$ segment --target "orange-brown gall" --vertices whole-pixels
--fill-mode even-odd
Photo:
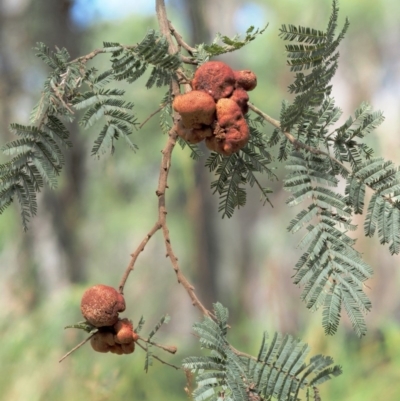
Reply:
[[[230,96],[234,89],[235,83],[235,78],[233,70],[225,63],[218,61],[209,61],[200,66],[195,73],[192,82],[193,89],[203,91],[211,95],[216,100]]]
[[[241,149],[247,144],[249,137],[249,132],[248,127],[245,121],[242,121],[234,127],[230,127],[226,129],[222,129],[219,134],[205,139],[205,143],[207,148],[211,150],[221,154],[225,156],[229,156],[237,152]]]
[[[234,71],[234,75],[236,83],[236,87],[239,87],[247,91],[251,91],[252,90],[256,87],[257,83],[257,78],[255,74],[250,70],[243,70],[239,71]]]
[[[128,344],[121,344],[121,347],[123,354],[130,354],[134,352],[135,348],[135,344],[136,343],[132,342]]]
[[[114,334],[110,331],[100,331],[95,334],[95,335],[99,340],[106,344],[110,346],[114,346],[115,345]]]
[[[111,349],[112,345],[107,344],[104,340],[104,338],[99,334],[101,333],[96,333],[90,340],[91,345],[92,347],[96,352],[105,353],[109,352]]]
[[[176,96],[173,102],[173,108],[181,115],[183,126],[188,129],[195,128],[202,128],[203,125],[211,125],[215,117],[215,103],[212,97],[208,94],[201,91],[193,90],[193,91],[180,95]]]
[[[112,287],[100,284],[92,287],[85,291],[82,297],[81,304],[81,311],[84,318],[91,324],[96,327],[111,326],[117,322],[119,312],[125,311],[125,301],[122,295]]]
[[[181,119],[175,127],[177,134],[187,142],[191,144],[195,144],[201,142],[205,137],[210,136],[212,135],[212,131],[210,126],[204,126],[201,128],[195,128],[189,129],[184,127],[184,126]]]
[[[242,88],[238,87],[233,92],[230,98],[236,102],[240,108],[243,114],[247,113],[249,108],[248,105],[249,97],[247,93],[247,91]]]
[[[249,137],[249,129],[239,105],[233,99],[220,99],[217,103],[217,123],[215,126],[213,137],[206,139],[206,146],[210,149],[227,156],[237,152],[247,144]]]
[[[119,344],[125,344],[132,343],[133,341],[133,326],[131,322],[127,319],[126,318],[122,319],[119,319],[115,325],[114,326],[115,333],[114,338],[115,342]]]
[[[222,154],[230,155],[237,152],[244,147],[247,143],[249,139],[249,131],[247,123],[243,120],[233,127],[230,127],[226,132],[226,137],[222,147],[224,153]]]
[[[227,127],[232,126],[235,122],[239,120],[244,119],[243,114],[238,104],[233,100],[229,98],[225,99],[220,99],[217,103],[216,109],[217,111],[217,118],[218,124],[222,127]]]
[[[110,347],[110,352],[118,355],[122,355],[124,353],[121,345],[119,344],[115,344],[114,346]]]

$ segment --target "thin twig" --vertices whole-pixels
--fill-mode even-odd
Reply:
[[[141,337],[139,337],[139,340],[157,347],[163,349],[163,350],[172,354],[175,354],[177,351],[177,347],[173,346],[164,346],[151,341]]]
[[[266,194],[264,193],[264,189],[261,185],[257,178],[254,176],[253,175],[254,181],[260,190],[263,195],[265,199],[264,202],[264,206],[267,201],[273,209],[274,206],[273,205]],[[241,160],[244,165],[245,163],[245,162],[241,156],[239,154],[239,159]]]
[[[153,358],[157,360],[163,364],[167,365],[177,370],[181,370],[182,368],[175,365],[169,363],[163,360],[155,355],[152,355],[152,359]],[[144,346],[137,342],[136,343],[137,345],[145,351],[147,352],[147,350]]]
[[[120,282],[119,287],[119,291],[122,295],[123,293],[124,287],[127,279],[130,273],[134,268],[135,262],[139,255],[144,249],[146,245],[151,238],[161,227],[160,223],[157,221],[149,232],[144,238],[136,249],[131,255],[131,260],[128,265]]]
[[[195,51],[196,53],[196,49],[192,47],[185,42],[182,37],[176,30],[170,21],[168,21],[169,30],[176,40],[178,44],[182,47],[192,56]]]
[[[133,269],[137,258],[155,232],[162,228],[167,254],[171,261],[179,283],[181,283],[186,290],[192,301],[193,305],[197,307],[204,315],[209,316],[213,315],[208,311],[195,294],[194,288],[183,274],[179,267],[178,260],[172,248],[166,218],[167,214],[165,198],[165,192],[167,188],[167,182],[169,171],[171,164],[171,157],[173,149],[175,145],[177,135],[174,127],[172,128],[168,135],[168,140],[162,152],[162,159],[160,167],[159,181],[156,193],[158,197],[158,220],[150,231],[142,241],[133,254],[130,262],[124,273],[119,286],[119,291],[122,295],[127,278]]]
[[[110,51],[104,48],[100,48],[102,49],[96,49],[86,55],[82,56],[79,57],[67,63],[69,64],[78,63],[76,62],[82,63],[86,63],[90,60],[97,56],[98,54],[109,53],[110,53]],[[121,46],[116,46],[125,49],[133,49],[137,47],[137,45],[119,45]]]
[[[152,113],[142,122],[138,128],[139,129],[143,128],[143,127],[150,119],[161,111],[166,105],[165,103],[161,105],[160,106],[160,107]]]
[[[96,49],[86,55],[82,56],[79,57],[71,61],[70,64],[77,63],[75,62],[85,63],[97,56],[99,54],[106,53],[106,50],[104,49]]]
[[[251,355],[238,350],[231,345],[229,343],[229,348],[238,356],[244,357],[249,359],[257,361],[257,358]]]
[[[82,346],[92,338],[96,333],[92,333],[92,334],[80,343],[73,348],[62,357],[59,361],[59,363],[60,363],[71,354]]]
[[[297,139],[291,134],[288,132],[282,131],[291,144],[296,148],[301,148],[306,150],[313,154],[320,155],[325,155],[333,161],[340,166],[349,174],[352,172],[341,162],[337,159],[332,156],[328,153],[319,149],[310,146],[305,144]],[[275,127],[281,129],[280,121],[276,120],[260,110],[255,106],[249,102],[249,108],[264,119],[266,121]]]
[[[186,57],[181,55],[180,57],[183,63],[193,65],[198,65],[199,63],[195,60],[189,57]]]
[[[184,389],[189,398],[190,401],[194,401],[193,395],[193,377],[194,375],[190,369],[184,369],[186,378],[186,385]]]
[[[62,97],[62,96],[59,91],[57,87],[53,81],[51,79],[50,84],[55,93],[57,97],[60,101],[63,106],[64,106],[73,116],[74,112],[65,102]]]

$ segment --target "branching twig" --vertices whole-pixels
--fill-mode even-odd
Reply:
[[[196,51],[196,49],[192,47],[185,42],[182,37],[176,30],[170,21],[168,21],[169,30],[176,40],[178,44],[182,47],[191,55]]]
[[[149,232],[142,241],[137,248],[131,255],[131,260],[127,267],[121,280],[119,286],[119,291],[122,295],[123,294],[124,286],[128,277],[130,273],[133,269],[137,258],[139,255],[144,249],[147,243],[150,239],[161,227],[160,223],[157,221]]]
[[[102,49],[96,49],[86,55],[82,56],[79,57],[69,62],[68,64],[81,63],[85,64],[86,63],[95,57],[99,54],[105,53],[109,53],[110,51],[104,48],[100,48]],[[121,45],[117,47],[120,47],[124,49],[133,49],[137,47],[137,45],[127,45],[129,46],[123,45]]]
[[[164,364],[173,368],[177,370],[181,370],[182,368],[175,365],[169,363],[163,360],[155,355],[152,355],[152,359],[153,358],[157,360],[163,364]],[[145,347],[139,343],[137,341],[136,344],[145,351],[147,351]]]
[[[150,119],[161,111],[166,105],[164,102],[163,104],[161,104],[159,108],[152,113],[142,122],[138,128],[139,129],[143,128],[143,127]]]
[[[174,119],[175,124],[168,134],[168,140],[162,152],[162,158],[160,168],[158,186],[156,192],[158,199],[158,219],[156,223],[131,256],[133,256],[121,280],[119,290],[122,295],[127,278],[133,269],[138,256],[143,250],[149,240],[156,231],[162,228],[166,249],[167,255],[170,259],[179,283],[184,287],[191,299],[193,304],[206,316],[213,316],[201,302],[196,295],[193,287],[184,275],[180,269],[177,258],[172,248],[167,221],[167,213],[165,195],[166,190],[168,187],[167,183],[171,160],[172,152],[176,143],[177,134],[175,130],[176,115]],[[156,0],[156,10],[160,31],[166,38],[169,44],[169,52],[174,55],[178,50],[170,35],[170,30],[165,7],[164,0]],[[179,83],[173,79],[171,84],[172,94],[176,96],[180,93]]]
[[[144,342],[152,345],[159,348],[163,349],[163,350],[172,354],[175,354],[177,350],[177,347],[173,346],[164,346],[143,338],[141,337],[139,337],[139,341],[140,340]]]
[[[303,143],[297,139],[291,134],[287,132],[282,131],[291,144],[296,148],[301,148],[306,150],[313,154],[320,155],[324,155],[328,157],[333,161],[340,166],[349,174],[351,173],[349,169],[341,162],[337,159],[332,156],[328,153],[319,149],[310,146]],[[255,106],[249,102],[249,108],[264,119],[266,121],[275,127],[279,129],[281,128],[280,122],[274,119],[268,115],[263,112]]]

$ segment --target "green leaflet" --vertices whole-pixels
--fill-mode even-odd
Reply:
[[[296,72],[294,83],[289,86],[289,91],[297,94],[292,104],[281,110],[281,125],[283,130],[291,131],[294,125],[300,123],[300,120],[310,112],[310,108],[321,106],[331,91],[330,81],[335,74],[338,64],[338,55],[337,48],[340,42],[344,37],[349,25],[347,19],[343,28],[336,38],[334,36],[337,25],[338,12],[337,1],[333,1],[332,13],[326,31],[324,32],[306,27],[299,27],[282,25],[280,31],[280,35],[283,40],[292,42],[296,41],[300,44],[291,44],[285,45],[288,58],[288,64],[291,68],[291,70]],[[300,71],[311,69],[313,70],[307,75]]]
[[[308,363],[305,361],[310,349],[307,345],[289,335],[274,334],[273,338],[269,340],[268,335],[264,333],[257,358],[235,352],[226,339],[228,312],[219,302],[214,306],[215,321],[207,317],[201,322],[195,324],[193,328],[198,336],[202,348],[209,350],[211,355],[198,357],[193,356],[184,359],[183,367],[197,373],[196,380],[198,386],[192,395],[196,401],[213,399],[217,399],[217,394],[224,394],[225,399],[249,401],[251,395],[269,399],[273,397],[279,400],[297,400],[300,393],[308,391],[317,392],[319,385],[335,376],[341,374],[341,368],[337,366],[331,366],[333,362],[332,358],[319,355],[312,357]]]
[[[117,43],[104,42],[104,48],[108,51],[112,51],[112,67],[116,80],[126,80],[130,83],[134,82],[143,75],[150,66],[153,67],[146,84],[148,89],[155,85],[158,87],[169,84],[176,71],[181,66],[181,60],[179,54],[170,55],[168,52],[168,44],[165,38],[157,32],[153,30],[149,30],[141,42],[135,46],[125,47]]]
[[[57,178],[65,162],[61,147],[68,148],[70,144],[65,127],[57,117],[49,116],[47,123],[43,123],[41,130],[34,126],[25,126],[18,124],[12,124],[10,128],[13,133],[21,138],[6,144],[2,149],[4,153],[14,157],[8,162],[0,165],[0,214],[12,203],[16,197],[20,206],[23,229],[27,230],[29,220],[37,213],[37,204],[36,193],[40,191],[45,182],[53,189],[57,184]]]
[[[379,237],[381,244],[389,244],[389,250],[391,254],[398,254],[400,250],[400,175],[399,168],[390,161],[386,161],[382,158],[372,158],[372,159],[359,165],[347,179],[346,192],[346,200],[347,204],[354,208],[355,213],[363,213],[365,194],[365,189],[367,186],[375,191],[369,203],[365,219],[364,226],[365,235],[371,237],[375,234],[377,228]]]
[[[44,43],[37,43],[37,54],[52,70],[45,82],[41,97],[31,114],[31,125],[11,124],[10,131],[19,137],[1,148],[5,154],[13,157],[10,161],[0,166],[0,214],[16,199],[20,205],[23,228],[27,230],[29,219],[37,213],[36,193],[40,191],[45,183],[52,188],[57,187],[57,179],[65,162],[64,151],[72,146],[64,121],[71,121],[75,119],[73,108],[77,110],[87,109],[81,120],[81,124],[86,128],[91,126],[103,117],[106,121],[93,146],[92,153],[98,155],[114,150],[114,141],[123,136],[131,149],[136,150],[136,146],[128,139],[133,127],[137,125],[136,118],[132,112],[133,104],[122,99],[124,91],[117,89],[104,89],[106,85],[116,78],[112,69],[98,74],[95,68],[87,69],[80,59],[71,62],[66,49],[58,49],[53,53]],[[83,83],[89,87],[88,91],[79,93]]]
[[[256,30],[254,26],[249,27],[244,38],[241,40],[239,34],[232,38],[226,36],[218,33],[213,41],[210,45],[202,43],[202,44],[196,46],[194,56],[195,61],[199,64],[209,61],[210,58],[238,50],[240,49],[254,40],[260,35],[264,33],[268,26],[268,25],[261,29],[257,28]]]
[[[220,201],[218,211],[222,213],[222,217],[232,217],[235,209],[242,207],[246,204],[247,197],[245,185],[249,183],[250,187],[257,186],[261,193],[261,199],[264,203],[269,202],[268,194],[272,192],[270,188],[262,186],[256,173],[266,174],[271,181],[276,179],[273,169],[269,167],[272,158],[267,148],[267,142],[260,128],[260,123],[256,120],[248,119],[250,131],[250,139],[246,146],[237,153],[227,156],[223,156],[213,151],[206,161],[206,165],[217,177],[211,184],[211,188],[214,189],[214,193],[218,193]]]
[[[316,310],[323,308],[323,324],[326,334],[335,334],[339,323],[342,305],[350,317],[354,329],[359,336],[364,335],[366,330],[363,314],[371,309],[371,305],[363,290],[363,284],[372,274],[372,269],[361,259],[361,255],[353,249],[354,240],[350,239],[340,228],[341,225],[347,230],[356,228],[351,224],[351,209],[346,202],[346,198],[325,186],[337,186],[337,181],[327,159],[300,152],[294,152],[289,159],[287,165],[290,172],[285,180],[285,188],[293,194],[288,200],[289,205],[295,205],[307,200],[311,203],[306,210],[302,210],[291,222],[288,228],[290,232],[295,232],[306,226],[308,232],[300,242],[299,247],[306,250],[296,265],[296,272],[294,276],[294,283],[304,287],[301,297],[309,309]]]
[[[398,208],[399,183],[398,170],[392,163],[372,158],[373,151],[361,140],[383,122],[382,112],[373,112],[368,104],[363,103],[345,123],[336,128],[332,128],[342,114],[330,96],[331,90],[330,82],[337,68],[339,55],[337,49],[348,28],[348,20],[336,37],[338,12],[337,1],[333,1],[332,11],[326,30],[322,31],[306,27],[282,26],[280,35],[284,40],[293,42],[285,45],[291,70],[296,72],[293,84],[289,85],[289,92],[296,94],[292,104],[283,103],[281,113],[281,132],[288,132],[302,144],[314,149],[312,154],[307,148],[293,152],[293,147],[287,136],[275,130],[270,145],[279,144],[278,160],[288,160],[285,167],[290,171],[285,180],[285,187],[292,195],[287,202],[291,207],[304,202],[310,202],[291,222],[288,228],[293,233],[305,227],[308,231],[299,244],[305,251],[296,266],[295,283],[304,286],[302,297],[309,309],[316,310],[323,307],[323,325],[327,334],[332,334],[337,330],[342,306],[349,316],[356,332],[362,336],[366,330],[363,314],[370,309],[370,303],[363,291],[363,284],[372,274],[371,268],[362,261],[360,254],[353,249],[354,241],[349,238],[343,230],[354,230],[355,226],[351,222],[352,213],[363,213],[366,185],[376,191],[371,200],[364,225],[366,235],[372,236],[377,230],[381,243],[388,243],[391,253],[400,253],[399,215]],[[345,197],[326,187],[336,186],[340,176],[347,179]]]

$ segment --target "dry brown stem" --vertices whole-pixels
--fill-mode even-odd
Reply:
[[[185,42],[182,37],[176,30],[170,21],[168,21],[169,30],[176,40],[179,45],[183,48],[191,55],[196,51],[196,49],[192,47]]]
[[[176,143],[177,135],[175,128],[172,128],[168,134],[168,138],[165,146],[162,152],[162,158],[159,173],[159,179],[156,194],[158,197],[158,220],[150,231],[132,254],[131,260],[125,271],[120,283],[119,288],[120,293],[123,294],[124,287],[127,279],[130,273],[133,269],[138,256],[144,249],[147,243],[156,231],[162,229],[167,255],[171,262],[179,283],[184,287],[192,301],[192,304],[200,310],[203,315],[208,316],[212,316],[196,295],[193,287],[182,272],[179,266],[178,260],[172,248],[167,221],[166,199],[165,194],[168,187],[168,176],[171,165],[171,161],[172,153]],[[156,0],[156,10],[160,31],[166,38],[169,44],[169,52],[174,55],[178,50],[176,44],[173,42],[170,31],[170,26],[167,17],[164,0]],[[173,96],[180,94],[180,90],[179,83],[174,79],[171,84],[171,88]],[[176,114],[174,117],[174,127],[177,120]]]
[[[97,331],[94,333],[93,333],[88,337],[80,343],[73,348],[62,357],[59,361],[59,363],[60,363],[71,354],[82,346],[87,342],[95,335]]]

